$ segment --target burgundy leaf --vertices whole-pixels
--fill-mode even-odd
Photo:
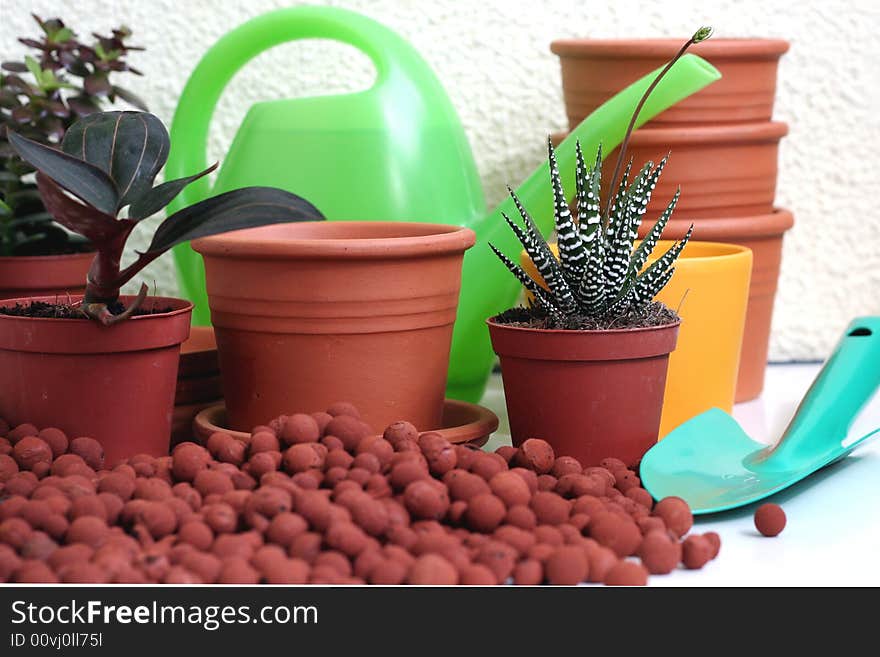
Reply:
[[[37,184],[45,206],[59,224],[85,237],[97,246],[119,238],[123,234],[134,226],[134,222],[127,220],[118,220],[114,217],[82,203],[68,195],[64,191],[55,181],[41,173],[37,173]]]

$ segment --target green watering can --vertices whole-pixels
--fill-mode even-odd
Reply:
[[[516,212],[509,198],[492,213],[487,213],[476,166],[458,115],[431,68],[405,40],[377,22],[353,12],[331,7],[300,6],[274,11],[251,20],[221,38],[198,63],[183,92],[171,128],[172,148],[165,171],[169,180],[205,169],[207,137],[212,114],[226,84],[246,62],[273,46],[304,38],[332,39],[353,46],[369,57],[377,70],[374,86],[356,93],[270,101],[251,106],[223,162],[213,189],[204,177],[187,187],[169,208],[172,212],[215,194],[248,185],[276,186],[304,196],[321,209],[328,220],[396,220],[465,225],[477,232],[477,244],[465,255],[460,306],[452,343],[447,396],[476,403],[482,396],[494,359],[484,320],[514,304],[520,287],[486,245],[489,240],[507,252],[518,251],[516,239],[499,214]],[[574,193],[575,140],[579,138],[586,153],[594,152],[601,142],[606,153],[619,145],[638,100],[659,70],[632,84],[585,119],[556,149],[564,184]],[[721,77],[717,70],[699,57],[686,54],[663,79],[642,108],[637,126]],[[202,259],[187,245],[176,246],[175,257],[184,294],[195,302],[194,320],[198,325],[210,323]],[[516,190],[546,235],[553,229],[552,196],[546,162]]]

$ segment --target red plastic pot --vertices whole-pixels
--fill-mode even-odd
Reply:
[[[732,39],[714,38],[689,48],[689,52],[703,57],[722,73],[721,79],[662,113],[646,125],[653,127],[768,121],[772,115],[779,58],[790,48],[788,42],[778,39]],[[565,39],[554,41],[550,50],[560,57],[563,90],[570,127],[573,127],[614,94],[646,74],[664,65],[675,55],[686,39],[623,39],[619,40]]]
[[[550,443],[558,455],[571,455],[586,465],[597,465],[604,457],[615,457],[634,467],[658,438],[669,355],[675,349],[679,323],[657,327],[600,331],[543,330],[503,325],[490,318],[487,322],[494,350],[499,355],[512,440],[516,447],[529,438],[542,438]]]
[[[0,257],[0,300],[17,298],[58,295],[66,299],[66,294],[81,295],[85,289],[87,273],[95,254],[88,252],[62,255],[40,256],[18,256]]]
[[[458,303],[463,255],[476,239],[473,230],[456,226],[399,222],[333,222],[283,224],[233,232],[196,240],[192,246],[204,256],[208,296],[218,347],[223,389],[230,427],[243,432],[276,416],[304,409],[322,409],[341,399],[355,403],[366,423],[379,431],[396,420],[407,419],[420,429],[431,430],[441,423],[452,331]]]
[[[756,398],[762,392],[767,361],[769,341],[773,310],[781,264],[784,233],[794,225],[794,218],[791,212],[777,208],[774,212],[763,215],[696,220],[693,237],[696,240],[737,244],[749,248],[753,254],[753,264],[735,401],[742,402]],[[667,224],[663,234],[664,239],[680,239],[686,233],[691,222],[687,220],[673,219]],[[639,234],[642,238],[654,222],[647,222],[640,227]]]
[[[89,436],[103,442],[107,464],[112,464],[140,452],[158,456],[167,454],[174,402],[180,344],[188,337],[192,304],[184,300],[150,296],[143,306],[159,309],[170,308],[169,312],[138,316],[107,328],[89,320],[33,318],[0,315],[0,415],[12,425],[29,422],[39,427],[58,427],[71,436]],[[54,302],[55,296],[3,301],[2,307],[34,300]],[[121,297],[124,303],[134,297]]]

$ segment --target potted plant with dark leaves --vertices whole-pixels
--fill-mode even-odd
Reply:
[[[616,191],[602,208],[600,189],[602,164],[601,147],[591,168],[587,166],[578,142],[576,164],[576,219],[572,214],[562,186],[552,143],[548,146],[559,254],[557,258],[514,193],[510,192],[523,221],[522,225],[504,215],[541,277],[537,282],[505,254],[491,246],[506,267],[518,278],[534,299],[529,307],[510,309],[487,321],[494,350],[499,354],[512,439],[515,445],[531,437],[547,439],[559,453],[569,454],[592,466],[607,456],[615,457],[634,467],[658,437],[669,355],[675,348],[680,320],[676,312],[653,299],[672,277],[675,262],[690,237],[690,231],[646,267],[679,198],[677,191],[638,247],[633,244],[655,187],[667,160],[646,163],[631,181],[631,160],[618,180],[629,137],[640,108],[655,85],[690,45],[708,37],[711,31],[704,27],[690,39],[649,88],[637,107],[619,153],[609,189]]]
[[[58,150],[9,131],[9,143],[23,159],[37,170],[36,181],[43,203],[58,223],[89,240],[97,251],[87,276],[84,296],[61,301],[54,296],[0,301],[0,415],[11,422],[35,422],[41,426],[57,426],[71,435],[89,435],[103,442],[108,463],[141,452],[157,455],[167,453],[180,345],[188,336],[192,303],[179,299],[148,296],[145,284],[137,296],[121,296],[120,288],[151,262],[178,243],[213,234],[274,223],[323,219],[319,211],[300,197],[275,188],[247,187],[215,196],[174,213],[159,224],[148,248],[124,268],[121,263],[125,242],[139,222],[163,209],[186,185],[215,169],[216,165],[190,176],[155,185],[155,179],[165,163],[170,145],[167,130],[155,116],[144,112],[105,112],[90,115],[70,127]]]
[[[34,169],[14,152],[5,136],[7,128],[43,144],[57,145],[71,125],[79,118],[101,110],[105,104],[122,100],[146,111],[142,101],[130,92],[116,84],[118,73],[125,72],[141,75],[125,61],[130,50],[141,50],[127,44],[131,31],[121,26],[107,36],[97,35],[86,44],[59,18],[44,20],[34,15],[42,33],[40,37],[18,39],[33,52],[19,61],[4,61],[0,73],[0,299],[25,296],[83,292],[85,276],[94,254],[88,241],[57,224],[44,206],[33,179]]]

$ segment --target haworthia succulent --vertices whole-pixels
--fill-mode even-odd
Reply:
[[[545,283],[546,289],[530,278],[525,271],[492,245],[492,249],[503,263],[533,296],[535,305],[541,307],[559,325],[570,323],[566,318],[574,316],[611,317],[649,303],[671,278],[675,262],[691,235],[692,229],[649,267],[641,272],[657,243],[676,206],[680,195],[678,190],[638,248],[633,247],[641,222],[668,157],[664,157],[656,167],[649,161],[631,181],[632,161],[627,165],[619,183],[606,225],[603,226],[599,193],[602,160],[600,147],[593,167],[587,169],[580,143],[576,143],[576,194],[577,222],[573,218],[563,190],[555,152],[552,145],[548,147],[555,222],[559,240],[559,261],[555,258],[531,217],[513,191],[509,190],[522,220],[522,225],[502,213]]]

